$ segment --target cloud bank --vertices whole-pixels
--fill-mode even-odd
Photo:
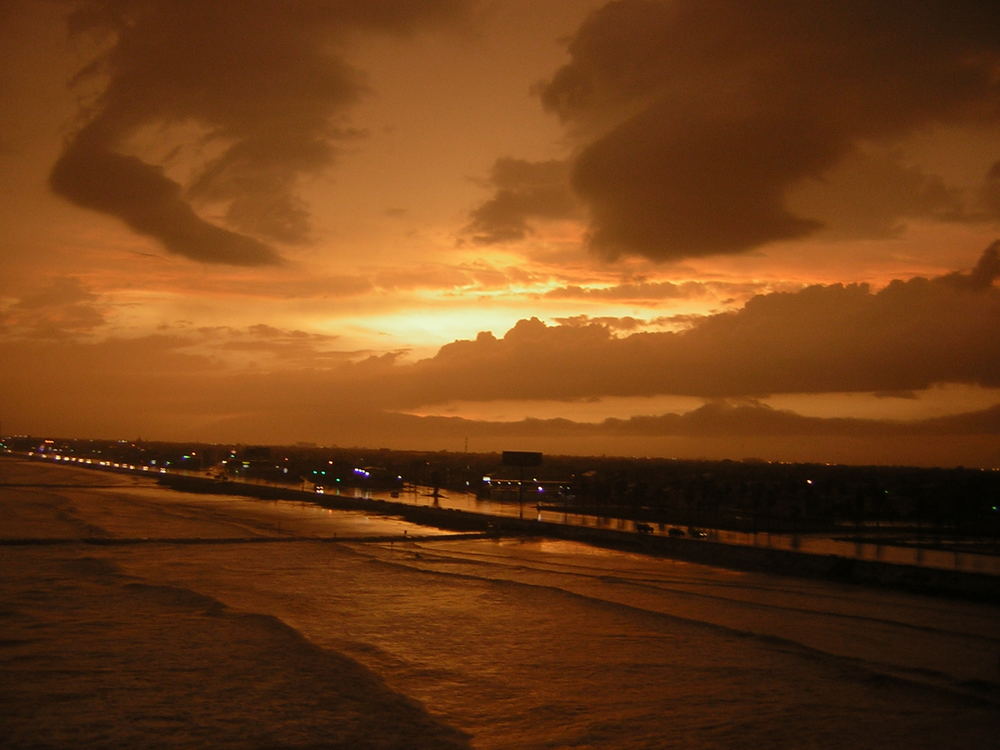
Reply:
[[[570,61],[540,88],[543,105],[560,118],[577,147],[570,164],[572,189],[590,213],[589,246],[603,256],[637,255],[656,260],[742,252],[770,242],[805,237],[827,227],[836,234],[883,236],[896,232],[904,219],[969,220],[997,217],[996,154],[984,154],[982,196],[970,205],[938,176],[901,161],[894,148],[903,138],[931,127],[995,126],[1000,119],[1000,15],[990,0],[927,0],[918,4],[864,0],[778,0],[761,4],[734,0],[617,0],[592,13],[569,42]],[[515,227],[535,206],[511,206],[505,223]],[[475,216],[490,215],[504,194],[502,188]]]
[[[919,390],[936,383],[958,383],[1000,387],[1000,292],[993,283],[1000,274],[999,241],[987,248],[972,271],[929,279],[920,277],[895,281],[875,292],[865,284],[814,285],[798,291],[756,295],[740,310],[695,319],[687,330],[676,332],[645,332],[617,338],[609,327],[599,324],[548,326],[535,318],[521,321],[500,339],[487,331],[470,341],[458,341],[441,348],[435,357],[385,372],[388,392],[401,408],[453,400],[530,399],[569,399],[608,396],[686,395],[708,398],[755,397],[778,393],[879,392]]]
[[[404,410],[454,401],[527,400],[569,400],[621,396],[688,396],[709,399],[758,398],[773,394],[864,393],[896,394],[923,390],[937,383],[1000,388],[1000,287],[1000,244],[999,240],[985,250],[971,270],[936,277],[895,280],[877,291],[864,284],[811,285],[798,291],[757,294],[738,310],[687,319],[685,329],[674,331],[634,331],[641,321],[630,318],[566,318],[551,326],[535,318],[522,320],[500,337],[484,330],[473,340],[459,340],[441,347],[433,357],[407,363],[399,351],[375,355],[337,351],[337,337],[258,325],[242,331],[228,328],[179,328],[158,338],[164,353],[197,356],[212,366],[205,372],[192,370],[189,377],[206,381],[192,392],[203,392],[220,378],[243,378],[239,392],[274,392],[266,400],[254,395],[250,403],[270,401],[306,398],[317,405],[348,404],[371,410]],[[80,337],[101,320],[96,297],[74,279],[62,279],[14,301],[4,310],[10,342],[38,336],[34,326],[62,324],[58,338]],[[264,355],[256,371],[232,371],[219,356],[243,352]],[[97,341],[65,356],[86,363],[104,348]],[[233,401],[225,385],[204,406]]]
[[[85,286],[78,278],[61,276],[49,279],[41,286],[22,290],[13,302],[5,307],[0,306],[0,337],[47,339],[69,339],[90,333],[106,322],[105,313],[99,296]]]
[[[158,241],[170,252],[207,263],[262,266],[281,260],[271,242],[301,242],[309,236],[309,215],[297,191],[300,178],[327,168],[336,156],[338,142],[358,135],[339,120],[365,90],[363,78],[336,49],[348,35],[366,31],[403,32],[453,13],[457,2],[447,0],[410,3],[397,0],[365,3],[334,0],[324,2],[260,0],[197,2],[190,0],[80,0],[69,17],[72,32],[98,34],[109,41],[105,52],[77,75],[77,79],[98,79],[103,89],[52,169],[50,184],[56,193],[79,206],[116,216],[135,231]],[[166,176],[162,165],[149,164],[125,152],[129,141],[147,127],[192,126],[199,128],[214,150],[186,186]],[[227,228],[200,218],[194,205],[221,207]]]

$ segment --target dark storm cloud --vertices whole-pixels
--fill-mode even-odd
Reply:
[[[161,168],[147,164],[136,158],[113,152],[83,131],[76,136],[55,165],[50,176],[50,183],[55,192],[79,206],[116,216],[137,233],[158,239],[168,251],[199,261],[240,265],[259,265],[279,262],[279,257],[273,249],[254,238],[218,227],[200,218],[183,197],[181,186],[164,175]]]
[[[366,30],[405,31],[418,24],[448,14],[456,3],[450,0],[415,3],[393,0],[369,2],[248,0],[86,0],[78,3],[69,19],[72,31],[97,31],[111,39],[105,52],[77,76],[98,79],[104,88],[54,168],[50,182],[55,191],[75,204],[117,216],[136,231],[159,240],[169,251],[205,262],[254,265],[278,262],[276,251],[251,235],[282,242],[303,241],[309,234],[308,214],[296,191],[300,177],[327,168],[336,154],[336,142],[359,135],[338,120],[364,91],[363,78],[336,52],[336,44],[350,34]],[[159,167],[126,154],[127,141],[148,126],[183,126],[193,124],[203,129],[215,149],[185,190]],[[197,215],[189,201],[223,207],[229,230],[209,223]]]
[[[976,220],[981,217],[981,211],[977,206],[964,207],[961,191],[946,185],[942,178],[900,161],[897,155],[868,150],[852,152],[819,178],[809,180],[797,186],[788,197],[787,203],[793,212],[823,217],[822,236],[839,239],[866,239],[896,236],[902,233],[907,219],[924,218],[940,221]]]
[[[488,184],[496,190],[494,196],[473,211],[465,231],[478,244],[489,244],[522,239],[529,234],[529,220],[534,219],[557,219],[575,216],[576,203],[569,189],[567,163],[556,160],[533,162],[506,157],[497,160],[493,166]]]
[[[605,255],[636,254],[658,259],[743,251],[770,241],[801,237],[821,228],[824,216],[798,215],[785,203],[790,190],[810,179],[819,179],[866,144],[885,145],[931,123],[996,123],[1000,112],[1000,17],[993,0],[927,0],[918,4],[867,0],[779,0],[752,4],[739,0],[619,0],[595,12],[580,28],[569,45],[570,61],[542,88],[542,99],[584,144],[573,162],[572,186],[591,212],[591,247]],[[948,212],[953,198],[933,176],[901,173],[885,171],[892,180],[908,179],[913,199],[884,207],[894,216]]]

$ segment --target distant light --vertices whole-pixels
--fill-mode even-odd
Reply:
[[[812,485],[813,484],[813,480],[809,479],[806,480],[806,484]]]

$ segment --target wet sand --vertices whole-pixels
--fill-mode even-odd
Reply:
[[[107,531],[79,518],[68,500],[75,484],[110,493],[132,485],[131,480],[5,460],[0,465],[0,553],[0,748],[139,748],[222,747],[247,748],[457,748],[467,746],[463,734],[430,717],[422,707],[388,688],[383,681],[353,660],[317,647],[273,616],[233,611],[214,599],[175,587],[151,584],[125,574],[90,545],[4,546],[2,538],[41,538],[106,535]],[[215,532],[247,533],[219,521]]]

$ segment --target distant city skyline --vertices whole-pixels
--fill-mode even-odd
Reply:
[[[917,12],[900,4],[667,0],[178,3],[167,0],[103,0],[57,3],[11,0],[0,12],[0,174],[3,259],[0,263],[0,420],[7,433],[79,437],[432,449],[893,464],[1000,467],[1000,17],[986,0],[927,0]]]

